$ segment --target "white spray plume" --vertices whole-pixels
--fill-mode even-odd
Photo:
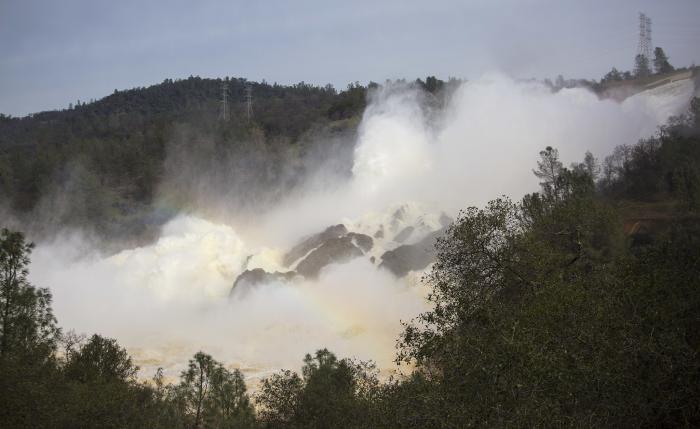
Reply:
[[[401,329],[400,321],[409,319],[426,309],[425,288],[418,280],[420,272],[399,280],[365,260],[326,267],[318,280],[263,285],[232,301],[227,296],[235,278],[246,268],[263,268],[269,271],[284,270],[280,263],[282,255],[298,238],[341,222],[353,230],[370,234],[387,223],[397,205],[406,204],[408,216],[434,225],[440,211],[454,216],[457,210],[505,194],[515,198],[536,189],[537,181],[531,172],[540,150],[549,145],[558,148],[564,162],[580,161],[587,150],[602,158],[618,144],[631,143],[650,134],[671,115],[683,111],[693,90],[691,82],[677,84],[670,89],[637,95],[621,103],[600,99],[585,89],[566,89],[556,93],[537,83],[518,83],[498,73],[461,85],[442,114],[429,120],[419,93],[409,89],[390,88],[375,94],[363,117],[356,146],[352,180],[328,191],[298,192],[245,226],[215,223],[193,215],[180,215],[168,223],[156,243],[109,256],[74,256],[84,243],[78,238],[39,244],[33,255],[30,280],[53,291],[55,312],[62,326],[82,332],[95,332],[119,339],[148,371],[163,365],[173,377],[191,355],[201,348],[228,363],[249,370],[249,374],[263,374],[279,368],[298,368],[303,354],[324,346],[341,355],[374,360],[384,369],[392,366],[395,340]],[[396,244],[379,240],[376,255]]]

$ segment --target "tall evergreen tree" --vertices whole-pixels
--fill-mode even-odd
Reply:
[[[674,67],[669,63],[668,58],[664,51],[661,47],[656,47],[654,51],[654,56],[653,63],[656,73],[668,73],[673,71]]]
[[[198,352],[189,362],[188,369],[182,372],[180,385],[173,390],[173,402],[180,404],[184,407],[180,415],[191,421],[191,427],[196,429],[206,427],[228,427],[245,428],[254,426],[254,412],[247,394],[242,374],[239,370],[230,371],[206,353]]]
[[[636,78],[641,78],[646,77],[651,75],[651,70],[648,58],[645,55],[639,54],[635,57],[635,63],[634,74]]]
[[[24,234],[3,229],[0,235],[0,361],[11,357],[26,358],[41,358],[49,356],[55,349],[60,332],[50,306],[51,295],[48,289],[37,288],[30,284],[27,279],[30,254],[34,244],[25,242]]]

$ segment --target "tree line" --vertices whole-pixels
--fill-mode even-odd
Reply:
[[[648,58],[643,54],[639,54],[635,56],[634,67],[633,71],[618,71],[614,66],[601,80],[601,84],[619,81],[649,77],[655,74],[666,74],[674,71],[676,69],[669,63],[669,58],[662,47],[656,47],[653,52],[654,58]]]
[[[137,380],[137,367],[117,341],[97,335],[86,338],[62,332],[51,310],[51,293],[27,282],[31,246],[20,233],[3,229],[0,239],[0,417],[3,427],[303,428],[622,427],[696,427],[700,423],[700,103],[696,98],[688,115],[676,118],[652,137],[632,146],[620,146],[600,164],[590,152],[582,162],[564,167],[555,148],[545,147],[533,172],[540,180],[540,190],[515,201],[500,197],[483,206],[465,209],[437,243],[437,260],[423,280],[430,286],[432,308],[406,324],[397,342],[396,363],[409,363],[413,369],[382,381],[372,363],[337,357],[326,348],[305,356],[301,373],[285,370],[263,379],[255,395],[248,394],[241,371],[230,369],[202,351],[194,355],[176,383],[166,383],[160,370],[149,383]]]
[[[19,220],[18,225],[36,235],[65,227],[78,226],[104,238],[149,239],[176,210],[193,202],[198,191],[179,190],[180,199],[167,202],[176,209],[170,212],[160,210],[160,185],[169,178],[170,168],[178,156],[204,165],[205,170],[225,178],[241,192],[256,193],[252,200],[265,199],[276,200],[318,166],[319,160],[351,153],[357,126],[366,105],[368,92],[380,85],[353,83],[343,90],[301,82],[293,85],[251,81],[241,78],[208,79],[191,76],[186,79],[167,79],[154,86],[119,91],[91,103],[78,102],[67,109],[37,113],[19,118],[0,114],[0,202]],[[443,81],[432,76],[406,83],[442,99],[445,92],[458,84],[457,80]],[[220,114],[223,84],[227,85],[229,121],[221,120]],[[253,116],[247,119],[246,88],[251,90]],[[336,170],[349,172],[352,166],[347,163]]]

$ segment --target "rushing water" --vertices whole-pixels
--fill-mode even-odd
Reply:
[[[114,337],[131,351],[146,378],[160,365],[173,378],[199,348],[255,378],[280,368],[299,368],[303,354],[325,346],[339,355],[375,360],[381,369],[393,368],[394,346],[401,324],[426,309],[426,286],[420,283],[420,271],[398,279],[369,260],[372,255],[377,262],[384,251],[398,246],[395,235],[409,225],[417,228],[408,241],[416,241],[438,226],[443,211],[454,217],[459,209],[504,194],[517,198],[538,186],[531,172],[539,151],[548,144],[558,148],[565,163],[580,160],[587,149],[602,159],[616,144],[631,143],[650,134],[671,115],[682,112],[695,88],[686,80],[631,97],[622,103],[599,99],[584,89],[570,89],[554,94],[539,84],[516,82],[496,74],[465,84],[455,93],[444,113],[428,121],[415,93],[407,90],[377,94],[365,113],[357,142],[352,180],[334,189],[290,198],[243,227],[232,222],[209,220],[193,212],[177,216],[165,225],[156,243],[107,256],[99,255],[77,231],[67,231],[59,241],[40,243],[33,255],[31,281],[54,292],[54,310],[62,327]],[[234,279],[245,269],[285,270],[281,257],[300,237],[342,222],[352,231],[373,235],[382,228],[385,232],[368,256],[347,263],[327,266],[318,279],[264,284],[237,298],[228,298]]]

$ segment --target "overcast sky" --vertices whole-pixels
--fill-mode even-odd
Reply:
[[[351,81],[369,82],[402,77],[410,79],[427,76],[475,78],[488,71],[501,70],[515,77],[553,77],[560,73],[567,77],[599,78],[612,67],[631,69],[637,46],[638,12],[646,12],[653,21],[653,45],[663,47],[675,66],[700,62],[700,0],[445,0],[413,1],[319,0],[297,1],[256,0],[243,1],[21,0],[0,0],[0,112],[17,116],[33,112],[67,107],[70,102],[100,98],[118,89],[146,86],[171,78],[232,76],[287,84],[302,81],[318,84],[330,83],[342,89]]]

